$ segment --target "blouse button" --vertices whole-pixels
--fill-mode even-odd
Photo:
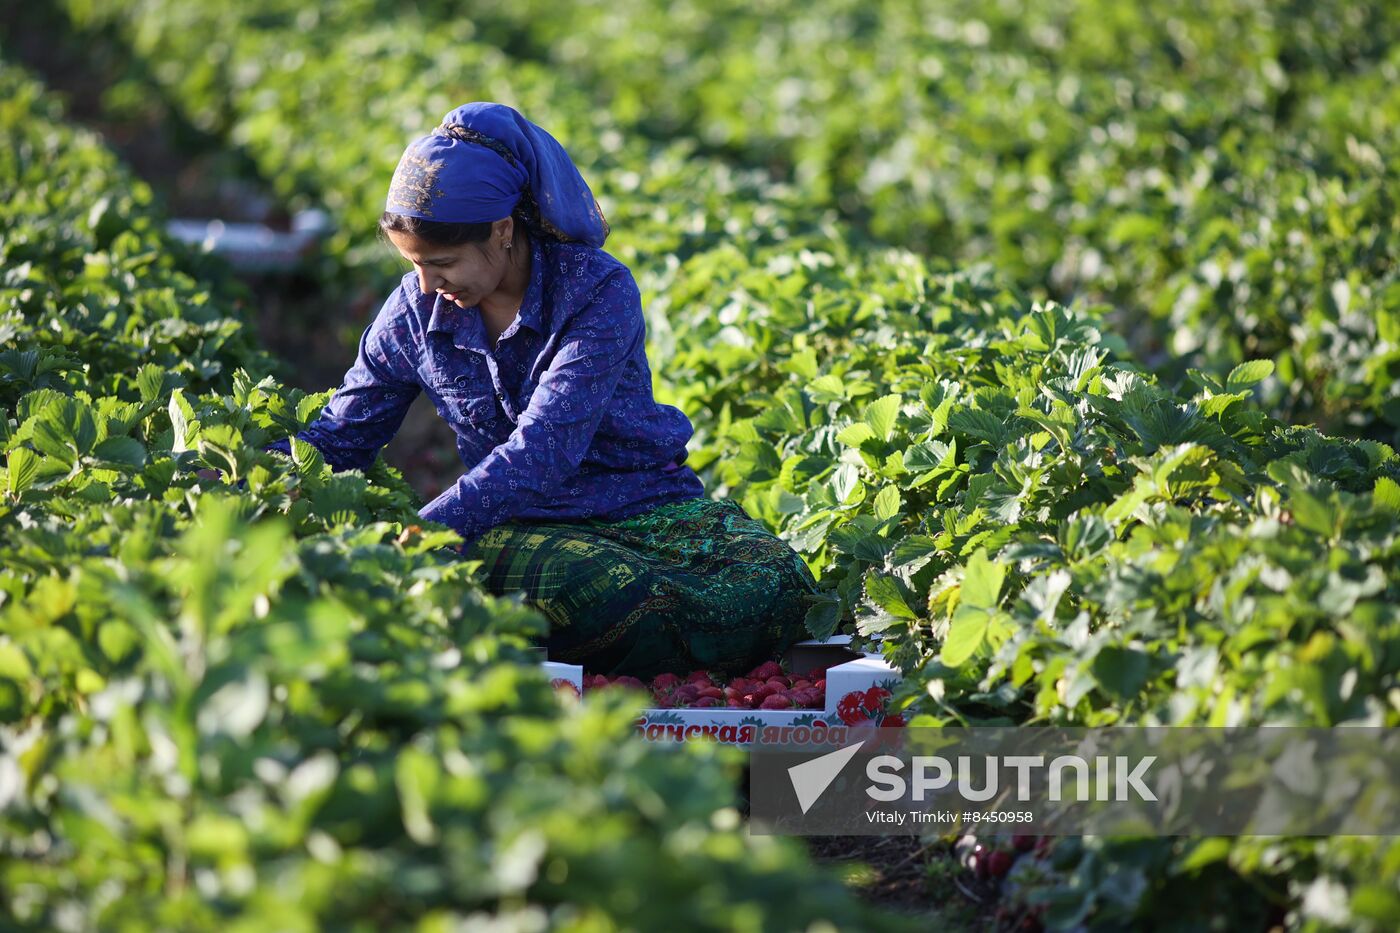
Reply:
[[[455,382],[456,380],[457,385],[462,386],[466,386],[470,381],[469,377],[465,375],[457,376]]]

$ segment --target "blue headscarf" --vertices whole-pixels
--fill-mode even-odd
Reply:
[[[544,231],[560,239],[601,247],[610,230],[590,189],[561,144],[510,106],[487,102],[473,102],[450,111],[434,131],[408,145],[396,168],[386,201],[385,211],[439,222],[484,223],[507,217],[523,201],[526,215],[540,224]]]

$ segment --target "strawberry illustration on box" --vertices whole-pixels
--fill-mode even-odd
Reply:
[[[827,673],[827,711],[835,715],[838,720],[848,726],[869,722],[885,727],[904,726],[904,720],[900,716],[887,714],[886,705],[891,695],[891,689],[901,677],[888,664],[878,657],[867,656],[829,669]]]
[[[793,646],[781,663],[766,662],[743,676],[722,682],[706,671],[695,671],[684,677],[663,673],[648,684],[629,676],[586,675],[578,666],[545,661],[543,665],[557,689],[580,692],[584,700],[595,689],[627,688],[651,692],[655,706],[643,710],[635,724],[638,734],[647,740],[676,743],[700,737],[746,748],[757,742],[795,744],[842,744],[852,726],[902,726],[904,719],[887,711],[892,689],[901,675],[877,655],[863,655],[850,650],[850,636],[837,636],[825,641],[805,641]]]

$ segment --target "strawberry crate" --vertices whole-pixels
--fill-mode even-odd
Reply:
[[[859,653],[850,649],[850,636],[834,636],[824,641],[810,640],[797,643],[784,656],[782,665],[797,683],[815,673],[825,674],[813,683],[822,684],[814,708],[770,709],[719,705],[704,707],[652,707],[643,710],[635,723],[637,733],[648,741],[673,744],[703,738],[741,747],[752,746],[756,741],[822,745],[843,743],[851,726],[868,722],[886,726],[903,725],[899,716],[888,714],[884,706],[901,675],[877,655]],[[543,660],[542,665],[557,688],[585,695],[583,667]],[[687,696],[677,686],[668,691],[668,697]],[[759,683],[751,676],[732,680],[730,686],[741,682]],[[653,681],[654,693],[659,693],[669,681],[656,688],[659,678]],[[634,686],[646,689],[647,685],[636,682]]]

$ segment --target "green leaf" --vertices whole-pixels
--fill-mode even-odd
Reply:
[[[81,457],[91,452],[97,436],[97,430],[90,408],[79,400],[67,397],[62,397],[51,402],[38,412],[33,428],[34,445],[42,452],[51,456],[70,467]]]
[[[883,488],[875,498],[873,505],[874,515],[878,520],[883,521],[899,514],[901,506],[901,498],[898,488],[891,485]]]
[[[841,619],[841,599],[823,593],[819,599],[807,612],[805,618],[805,626],[813,639],[824,640],[836,633]]]
[[[154,364],[145,364],[138,373],[136,382],[141,399],[143,403],[152,403],[159,397],[164,385],[165,373],[163,368]]]
[[[916,619],[917,615],[907,603],[896,579],[873,570],[867,576],[865,583],[866,596],[875,604],[895,616],[907,619]]]
[[[992,609],[996,607],[1006,571],[1004,566],[988,558],[985,548],[979,548],[968,559],[961,589],[960,605],[971,607]]]
[[[888,441],[893,431],[898,416],[901,403],[901,396],[897,394],[889,394],[868,405],[864,414],[864,420],[882,441]]]
[[[292,437],[290,441],[291,454],[299,474],[304,477],[320,477],[324,471],[325,465],[323,456],[315,446],[297,437]]]
[[[845,504],[853,495],[856,487],[860,485],[859,470],[855,465],[847,463],[839,465],[832,479],[832,488],[838,503]]]
[[[1100,649],[1093,662],[1091,672],[1098,683],[1107,693],[1120,700],[1128,700],[1136,696],[1148,680],[1151,670],[1150,659],[1146,653],[1136,649],[1112,645]]]
[[[857,449],[866,441],[876,437],[876,433],[867,423],[857,422],[848,426],[838,433],[836,438],[840,443]]]
[[[951,468],[956,459],[956,442],[928,441],[912,445],[905,450],[903,463],[906,470],[915,473]]]
[[[173,431],[172,444],[172,453],[180,453],[189,449],[191,426],[194,421],[193,409],[183,395],[183,391],[178,388],[172,391],[168,409]]]
[[[971,658],[985,641],[992,614],[984,609],[968,607],[960,607],[954,615],[949,631],[940,653],[941,662],[950,667],[959,667]]]
[[[433,757],[416,747],[407,747],[400,752],[395,766],[395,779],[402,810],[402,819],[405,830],[411,839],[422,845],[429,845],[436,841],[437,833],[431,818],[430,809],[438,782],[440,769]]]
[[[11,496],[16,496],[32,485],[37,475],[40,457],[35,451],[27,447],[15,447],[8,452],[7,463],[7,491]]]
[[[824,404],[835,401],[844,401],[847,397],[845,385],[840,377],[828,374],[813,380],[808,384],[806,391],[813,401],[818,404]]]
[[[1388,477],[1380,477],[1376,481],[1373,492],[1373,500],[1376,506],[1394,514],[1400,514],[1400,485]]]
[[[97,459],[104,462],[139,469],[145,465],[147,453],[146,448],[136,439],[126,436],[110,437],[96,446],[93,453]]]
[[[1009,431],[1007,423],[990,412],[978,409],[962,409],[952,413],[948,422],[949,428],[955,432],[988,442],[995,447],[1001,447],[1007,442]]]
[[[1246,390],[1267,378],[1274,372],[1274,361],[1267,359],[1247,361],[1234,367],[1228,375],[1226,381],[1226,392],[1238,392]]]

